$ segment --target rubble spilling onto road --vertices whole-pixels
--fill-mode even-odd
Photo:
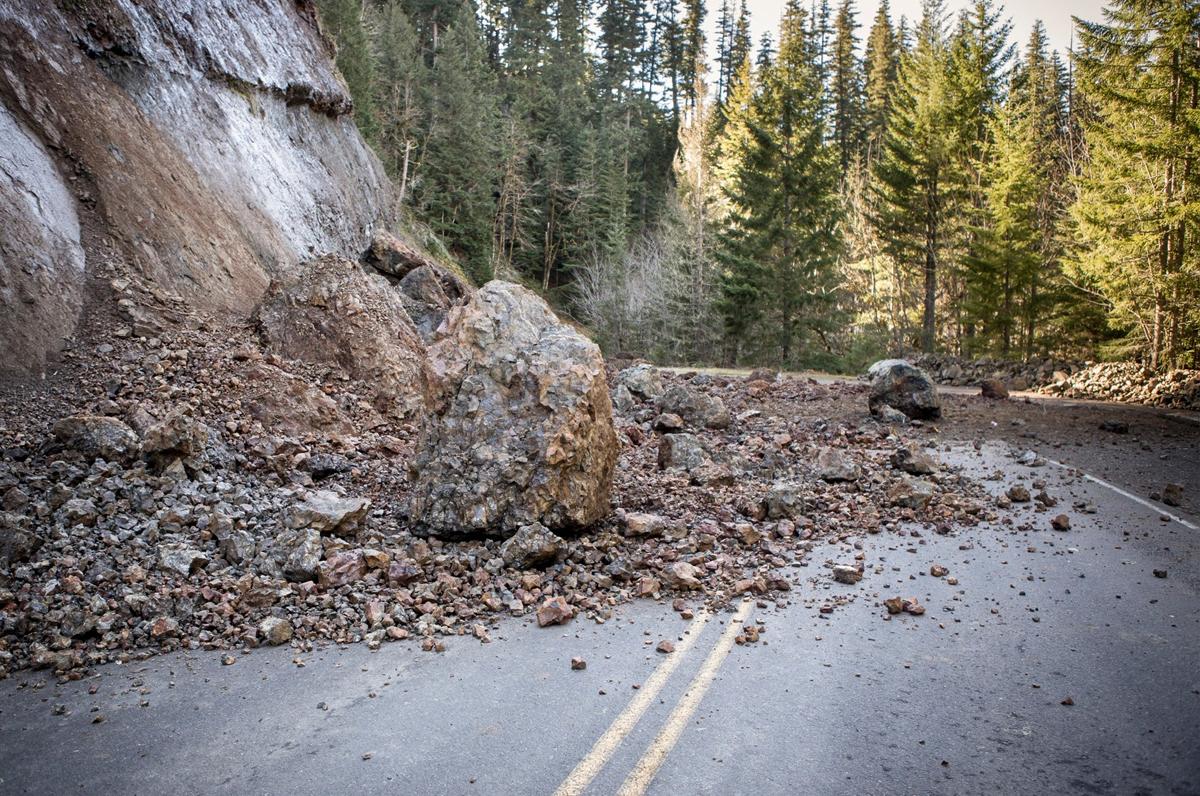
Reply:
[[[89,667],[180,649],[234,650],[251,646],[420,639],[425,650],[445,650],[445,636],[489,640],[488,627],[503,615],[527,616],[541,624],[608,620],[617,604],[636,598],[685,598],[719,605],[743,594],[767,600],[816,575],[829,576],[825,546],[872,533],[942,532],[993,517],[996,505],[980,487],[939,463],[928,422],[895,424],[870,417],[865,388],[756,374],[750,381],[643,369],[606,374],[614,394],[618,454],[609,512],[584,527],[551,529],[534,520],[512,530],[510,538],[435,536],[411,514],[422,436],[417,423],[380,402],[376,387],[327,362],[295,362],[261,347],[230,342],[255,338],[245,330],[200,328],[149,338],[120,334],[93,351],[69,352],[55,380],[5,392],[0,430],[0,675],[33,666],[78,675]]]

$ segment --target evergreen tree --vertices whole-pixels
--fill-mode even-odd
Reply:
[[[1200,232],[1200,192],[1196,187],[1197,160],[1200,155],[1200,4],[1165,0],[1114,0],[1105,13],[1105,24],[1076,21],[1082,50],[1078,58],[1081,88],[1095,112],[1085,125],[1089,158],[1078,186],[1078,199],[1073,209],[1081,244],[1075,264],[1080,276],[1092,282],[1109,305],[1113,322],[1129,330],[1130,339],[1152,367],[1200,363],[1200,252],[1192,242]]]
[[[429,127],[416,192],[423,216],[437,234],[441,235],[472,277],[481,283],[491,277],[492,262],[493,194],[497,185],[497,144],[500,133],[499,115],[493,100],[497,91],[486,65],[486,54],[471,6],[463,3],[458,17],[441,38],[430,74]]]
[[[791,365],[809,333],[823,340],[835,325],[831,310],[836,294],[835,265],[839,256],[836,152],[826,143],[826,129],[823,121],[821,72],[817,66],[820,33],[808,25],[808,15],[796,0],[789,0],[782,19],[779,55],[763,75],[761,91],[753,98],[747,125],[749,137],[740,165],[726,191],[733,210],[727,237],[730,277],[724,285],[730,310],[750,294],[764,298],[771,327],[760,335],[771,342],[772,360]],[[756,261],[758,269],[746,269],[746,260]]]
[[[852,0],[843,0],[836,15],[834,26],[834,42],[831,64],[832,131],[838,152],[840,172],[844,180],[861,146],[863,125],[863,89],[862,70],[857,54],[857,40],[855,14]]]
[[[969,345],[976,331],[962,312],[973,299],[967,293],[971,280],[964,270],[965,262],[978,261],[979,229],[985,223],[987,187],[984,176],[991,151],[989,137],[1007,78],[1013,47],[1008,41],[1011,25],[1003,20],[993,0],[976,0],[959,18],[957,29],[950,43],[947,102],[952,133],[951,151],[954,167],[948,172],[946,204],[952,216],[962,222],[946,227],[952,234],[949,257],[942,278],[947,308],[954,321],[952,332],[956,345]]]
[[[948,63],[949,55],[944,33],[944,12],[941,0],[924,0],[922,20],[917,28],[913,51],[902,56],[881,156],[875,168],[875,222],[889,255],[905,266],[917,266],[923,277],[921,344],[923,351],[934,352],[937,340],[936,311],[939,273],[954,224],[947,205],[950,188],[953,141],[950,136]]]
[[[868,37],[865,58],[865,83],[864,134],[868,164],[873,163],[881,150],[894,88],[899,57],[899,45],[889,17],[889,5],[887,0],[881,0]]]
[[[363,13],[363,5],[357,0],[320,0],[318,7],[322,28],[334,40],[336,47],[336,64],[344,79],[354,104],[355,120],[364,137],[370,142],[374,142],[377,128],[373,97],[374,87],[374,65]]]
[[[703,25],[706,12],[704,0],[685,0],[686,13],[682,25],[681,71],[680,80],[685,89],[687,110],[693,109],[698,101],[696,90],[702,83],[698,82],[698,78],[702,78],[705,70]]]
[[[420,153],[418,147],[422,134],[422,115],[421,88],[427,75],[416,34],[399,0],[390,0],[380,8],[373,45],[376,81],[375,103],[378,115],[376,149],[386,169],[398,186],[398,197],[401,204],[405,202],[410,182]]]

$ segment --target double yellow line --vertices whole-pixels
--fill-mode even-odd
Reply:
[[[664,726],[625,780],[618,792],[619,796],[642,796],[682,734],[688,722],[707,692],[754,603],[747,601],[741,605],[669,716]],[[661,663],[626,707],[616,718],[588,753],[564,780],[555,792],[555,796],[580,796],[608,762],[619,746],[637,724],[714,615],[705,609],[693,622],[690,633],[681,641],[675,652]]]

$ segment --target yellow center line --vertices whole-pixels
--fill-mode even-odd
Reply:
[[[564,780],[555,792],[555,796],[577,796],[582,793],[608,761],[619,745],[634,727],[656,697],[670,676],[683,660],[684,655],[695,642],[712,616],[706,609],[689,625],[689,630],[673,654],[667,656],[641,687],[636,695],[597,741],[590,751]]]
[[[663,728],[626,779],[618,792],[618,796],[642,796],[686,728],[688,722],[700,704],[730,650],[741,627],[753,604],[748,601],[743,603],[668,718]]]

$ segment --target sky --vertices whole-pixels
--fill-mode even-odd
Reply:
[[[1041,19],[1046,28],[1051,46],[1064,54],[1069,47],[1072,29],[1071,15],[1093,20],[1101,20],[1102,0],[1007,0],[1003,5],[1013,24],[1012,38],[1023,46],[1035,21]],[[756,47],[763,30],[771,30],[777,42],[777,26],[786,0],[747,0]],[[860,45],[865,38],[878,7],[878,0],[856,0],[857,20],[860,26],[859,33]],[[913,20],[920,17],[921,0],[890,0],[890,9],[894,25],[902,14]],[[715,20],[719,12],[720,0],[709,0],[709,48],[711,53],[715,40]],[[945,7],[952,17],[970,4],[969,0],[948,0]],[[840,0],[829,0],[830,9],[837,9]]]

